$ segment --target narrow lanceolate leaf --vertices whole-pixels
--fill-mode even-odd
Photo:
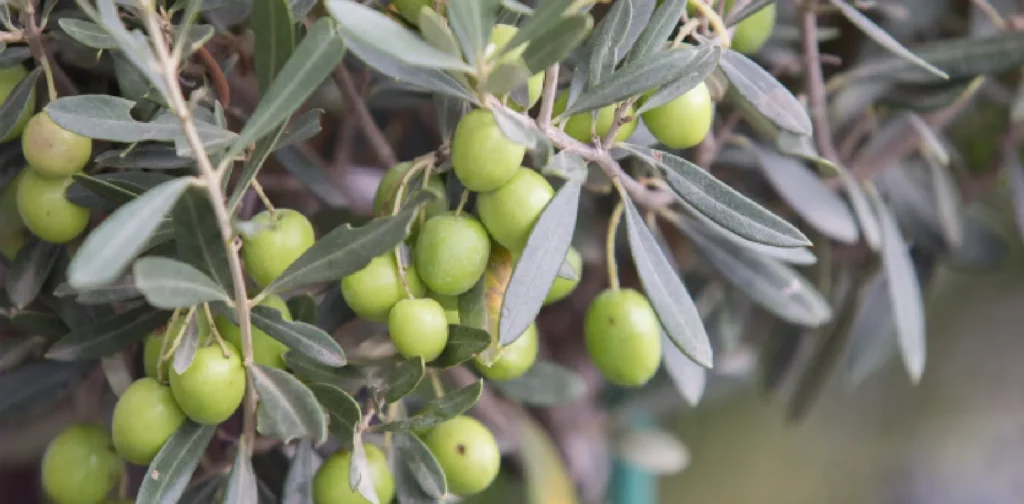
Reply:
[[[46,105],[45,110],[52,120],[63,128],[78,134],[94,139],[128,143],[151,141],[169,142],[184,138],[184,133],[178,118],[169,113],[161,115],[149,122],[136,121],[131,115],[131,110],[137,103],[124,98],[105,95],[79,95],[60,98]],[[193,120],[205,146],[210,147],[222,145],[234,138],[235,134],[212,124],[198,120]]]
[[[387,379],[387,388],[385,394],[385,403],[391,403],[396,402],[415,390],[422,380],[425,373],[425,364],[422,357],[417,357],[407,360],[399,364],[389,375]]]
[[[676,346],[697,363],[707,368],[711,368],[713,364],[712,351],[707,333],[699,314],[688,291],[663,254],[657,242],[633,203],[628,199],[624,199],[627,234],[634,261],[644,290],[668,335]]]
[[[365,376],[355,367],[335,367],[323,365],[300,353],[293,351],[287,351],[284,355],[284,360],[289,370],[305,382],[314,383],[325,383],[343,386],[350,390],[355,390],[361,387],[365,381]]]
[[[14,307],[20,309],[25,308],[36,299],[57,263],[61,253],[61,247],[41,240],[32,240],[19,251],[7,273],[6,284],[7,295]]]
[[[694,48],[695,56],[685,67],[687,71],[674,80],[657,90],[644,100],[643,104],[637,109],[636,115],[664,104],[684,94],[705,81],[718,66],[722,51],[720,47],[712,44],[705,44]]]
[[[802,275],[787,265],[736,246],[730,242],[702,229],[695,223],[683,229],[693,244],[707,261],[728,281],[762,307],[779,317],[791,323],[807,327],[818,327],[832,319],[832,311],[825,297]]]
[[[142,306],[101,320],[87,326],[75,328],[51,347],[45,356],[50,359],[67,361],[94,359],[110,355],[127,346],[142,340],[151,333],[166,323],[170,315],[170,312],[154,310],[147,306]]]
[[[137,496],[137,501],[158,504],[173,504],[178,502],[190,480],[217,428],[215,425],[203,425],[187,420],[166,442],[148,468]]]
[[[54,295],[59,297],[74,296],[77,303],[84,305],[100,305],[131,300],[139,298],[141,294],[135,286],[134,278],[129,274],[110,284],[95,289],[83,290],[76,290],[70,287],[66,282],[59,285],[54,291]]]
[[[304,354],[317,362],[330,366],[340,367],[346,364],[345,354],[339,344],[328,334],[314,325],[303,322],[284,320],[280,312],[275,308],[257,305],[252,308],[252,324],[273,338],[283,343],[291,349]]]
[[[230,274],[226,250],[217,223],[213,208],[205,191],[197,188],[191,188],[184,193],[174,208],[172,214],[175,244],[178,258],[204,273],[226,291],[232,289],[233,285]]]
[[[18,124],[18,120],[27,109],[34,108],[35,85],[41,72],[41,67],[38,67],[22,79],[18,83],[0,103],[0,138],[5,138],[14,128]]]
[[[546,361],[541,361],[535,363],[525,374],[512,380],[494,382],[490,383],[498,388],[507,397],[523,404],[540,407],[551,406],[564,403],[572,402],[581,398],[586,391],[586,383],[581,376],[566,368],[554,363]]]
[[[429,364],[434,367],[446,368],[455,366],[471,359],[488,348],[491,342],[490,334],[484,329],[462,325],[449,325],[449,336],[442,354]]]
[[[229,198],[228,203],[229,210],[233,215],[241,203],[242,198],[264,164],[271,154],[285,128],[283,123],[266,136],[257,141],[255,147],[244,164],[242,172]]]
[[[455,34],[470,65],[478,65],[483,58],[484,50],[488,44],[499,6],[499,0],[449,0],[446,4],[448,19]]]
[[[536,222],[513,272],[503,299],[498,327],[499,344],[506,346],[517,340],[535,319],[541,308],[548,290],[554,281],[569,249],[576,224],[581,188],[581,183],[570,181],[564,184],[548,204]]]
[[[185,373],[190,366],[194,358],[199,342],[199,327],[198,316],[193,316],[189,321],[174,352],[172,367],[175,372],[179,374]]]
[[[353,448],[350,461],[349,476],[348,480],[350,488],[360,495],[371,504],[380,504],[373,480],[373,475],[369,466],[363,443],[362,436],[359,434],[353,436]]]
[[[804,107],[787,88],[759,65],[742,54],[728,49],[721,55],[720,66],[737,91],[764,116],[780,128],[802,135],[811,135],[813,130],[810,119]]]
[[[779,247],[800,247],[810,245],[810,241],[794,226],[715,178],[706,171],[683,158],[672,154],[634,145],[622,145],[623,149],[631,152],[649,164],[661,168],[669,184],[681,198],[703,215],[720,226],[746,239],[767,245]]]
[[[408,64],[379,49],[374,45],[353,40],[349,40],[347,44],[349,50],[377,71],[401,83],[432,92],[468,101],[472,103],[479,103],[479,99],[461,83],[445,71],[437,69],[416,67]]]
[[[96,369],[97,361],[66,363],[41,360],[28,363],[13,370],[0,375],[0,420],[7,421],[29,417],[52,405],[79,387],[86,374]]]
[[[18,336],[8,337],[0,341],[0,375],[18,367],[31,358],[39,354],[49,342],[48,338],[40,335],[34,335],[30,336]]]
[[[310,109],[298,116],[293,117],[287,124],[286,128],[273,146],[273,150],[277,150],[289,146],[311,139],[320,133],[322,129],[321,124],[321,120],[324,110],[322,109]]]
[[[949,246],[955,248],[962,243],[964,231],[963,227],[962,202],[959,188],[953,175],[949,172],[948,165],[943,165],[927,156],[926,157],[926,164],[929,170],[929,178],[932,184],[932,193],[935,199],[938,220],[944,237]]]
[[[213,301],[230,302],[230,298],[224,290],[200,271],[185,263],[165,257],[152,256],[142,258],[134,263],[133,274],[138,288],[152,306],[165,309],[185,308]]]
[[[360,405],[348,393],[336,386],[325,383],[312,383],[307,385],[329,416],[329,431],[340,440],[350,439],[355,433],[362,416]]]
[[[288,0],[266,0],[252,4],[252,9],[249,19],[249,24],[254,36],[253,41],[254,64],[259,84],[261,90],[267,90],[278,73],[294,50],[295,46],[294,24]]]
[[[877,251],[881,250],[881,233],[879,221],[870,203],[860,182],[853,177],[843,166],[837,166],[837,174],[859,223],[861,234],[865,241],[872,250]]]
[[[436,48],[455,56],[461,56],[462,50],[446,19],[440,14],[432,9],[421,9],[419,16],[419,30],[422,37],[429,43]]]
[[[677,26],[682,13],[687,4],[687,0],[666,0],[656,9],[629,53],[628,61],[633,61],[641,59],[662,48],[667,42],[671,33]]]
[[[116,40],[108,34],[107,30],[95,23],[75,18],[66,17],[58,20],[61,29],[69,36],[76,41],[88,47],[105,50],[116,49],[120,49]]]
[[[281,493],[281,504],[314,504],[313,495],[313,479],[320,464],[320,458],[314,449],[311,441],[307,439],[298,440]]]
[[[702,398],[706,384],[706,369],[696,364],[680,351],[675,346],[667,335],[662,332],[663,365],[673,383],[685,401],[692,406],[696,406]]]
[[[828,0],[835,7],[854,25],[881,46],[895,55],[943,79],[950,78],[946,73],[916,55],[901,44],[864,14],[844,0]]]
[[[255,386],[260,402],[257,412],[257,428],[261,434],[278,438],[285,442],[296,439],[309,438],[319,445],[327,438],[327,425],[326,414],[311,390],[287,372],[275,368],[259,365],[255,365],[250,368]]]
[[[822,182],[816,174],[799,161],[778,154],[768,149],[757,149],[761,168],[766,178],[784,200],[809,224],[823,234],[837,241],[845,243],[855,243],[860,237],[858,223],[846,202]]]
[[[889,296],[893,308],[897,337],[905,366],[914,384],[919,381],[924,371],[926,356],[926,339],[924,310],[919,280],[908,248],[889,210],[877,192],[871,191],[870,195],[880,222],[882,234],[881,250],[883,266],[889,287]]]
[[[535,73],[540,71],[554,63],[561,61],[571,53],[590,32],[593,25],[593,17],[577,14],[559,20],[557,25],[551,30],[533,39],[522,56],[523,60],[530,72]],[[520,36],[526,31],[524,27],[508,46],[515,47]],[[545,2],[552,4],[559,2]]]
[[[140,251],[183,192],[191,183],[191,177],[182,177],[160,185],[121,207],[90,233],[70,263],[68,270],[68,284],[77,289],[85,289],[110,283],[117,279]]]
[[[558,29],[559,21],[564,18],[567,11],[573,2],[569,0],[552,0],[538,4],[538,9],[519,26],[519,30],[509,43],[508,47],[517,47],[523,43],[534,41],[539,35],[553,32]]]
[[[633,17],[634,0],[629,0],[615,2],[598,24],[588,42],[590,52],[589,56],[588,73],[590,88],[597,86],[610,74],[615,65],[624,54],[627,47],[620,53],[620,47],[629,32],[630,25]],[[637,23],[646,23],[646,20],[636,19]]]
[[[141,144],[120,150],[112,149],[99,154],[94,161],[98,166],[118,168],[145,168],[151,170],[164,170],[184,168],[191,166],[196,162],[192,159],[178,156],[172,146],[158,144]]]
[[[317,322],[318,310],[316,299],[310,294],[299,294],[287,300],[288,309],[295,321],[300,321],[309,324],[316,325]]]
[[[466,412],[476,404],[482,392],[482,379],[477,382],[457,390],[449,392],[444,396],[430,401],[419,412],[408,418],[374,426],[370,429],[379,432],[418,431],[432,427]]]
[[[474,69],[460,58],[439,50],[429,45],[413,32],[374,9],[349,0],[326,0],[326,8],[338,23],[340,31],[346,42],[355,41],[370,45],[409,65],[422,67],[465,72],[470,72]]]
[[[429,497],[436,499],[442,499],[447,493],[447,484],[444,472],[437,460],[426,445],[414,434],[407,432],[397,432],[393,439],[398,463],[404,464],[423,492]]]
[[[156,62],[157,58],[148,42],[148,38],[141,29],[129,32],[121,20],[115,0],[98,0],[94,11],[90,13],[93,20],[102,25],[116,42],[122,53],[149,81],[151,85],[155,87],[166,102],[170,94],[165,81],[159,71]]]
[[[258,502],[256,476],[253,469],[251,457],[245,443],[244,437],[239,437],[236,456],[230,472],[224,492],[223,504],[246,504]]]
[[[338,280],[365,267],[373,258],[392,249],[406,237],[418,209],[428,198],[411,200],[401,212],[393,216],[378,218],[363,226],[355,228],[345,225],[340,226],[320,239],[292,264],[264,290],[268,293],[276,293],[315,283]]]
[[[344,43],[330,20],[322,18],[314,23],[279,72],[277,77],[265,92],[253,114],[228,151],[224,156],[231,157],[239,153],[286,121],[299,106],[318,88],[344,56]]]
[[[982,75],[995,75],[1020,67],[1024,60],[1024,31],[1010,30],[986,37],[965,36],[958,38],[948,38],[910,47],[908,50],[927,63],[936,67],[946,74],[949,79],[967,79]],[[848,77],[854,79],[875,79],[880,78],[890,81],[921,83],[941,82],[942,78],[915,63],[897,55],[887,55],[870,59],[850,70]]]

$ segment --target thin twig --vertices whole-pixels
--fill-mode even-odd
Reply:
[[[224,74],[223,71],[217,61],[205,47],[201,47],[195,52],[206,71],[207,75],[212,82],[218,98],[225,109],[230,106],[230,87]]]
[[[550,126],[553,112],[553,106],[557,92],[560,65],[557,62],[549,67],[546,71],[541,100],[541,105],[537,121],[539,126],[543,128]]]
[[[617,105],[615,109],[612,122],[608,131],[601,140],[602,147],[606,149],[610,148],[613,144],[618,133],[622,126],[632,120],[632,117],[626,117],[626,112],[632,103],[632,100],[625,100]]]
[[[815,11],[816,2],[810,1],[805,4],[804,10],[801,14],[800,29],[803,59],[805,70],[805,85],[809,98],[814,135],[819,151],[825,158],[835,163],[841,162],[833,142],[827,112],[826,90],[821,66],[818,42],[817,15]]]
[[[375,122],[365,102],[356,87],[348,70],[344,65],[340,63],[333,72],[333,78],[345,97],[346,102],[350,107],[363,127],[363,131],[380,161],[389,167],[398,163],[398,159],[383,133]]]
[[[981,10],[983,14],[987,16],[996,28],[1002,31],[1006,31],[1009,27],[1008,23],[990,3],[986,0],[971,0],[973,4]]]
[[[77,94],[77,88],[71,80],[55,62],[51,65],[52,55],[47,49],[42,40],[41,32],[35,18],[36,0],[28,3],[28,9],[23,13],[22,18],[25,27],[24,32],[25,39],[28,43],[32,56],[43,69],[46,78],[49,100],[55,100],[59,95],[56,88],[58,80],[65,95],[72,95]]]

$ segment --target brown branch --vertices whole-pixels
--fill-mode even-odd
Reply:
[[[800,20],[800,29],[803,59],[805,70],[805,85],[809,98],[814,136],[819,152],[826,158],[834,163],[839,163],[840,159],[832,140],[830,127],[827,114],[827,99],[825,85],[821,65],[821,60],[818,43],[817,15],[815,11],[816,2],[810,1],[805,4]]]
[[[387,166],[392,166],[398,163],[398,158],[382,132],[375,122],[365,102],[357,89],[347,68],[342,64],[336,67],[333,73],[333,78],[345,97],[346,102],[354,113],[379,160]]]
[[[36,2],[30,2],[28,10],[23,13],[22,18],[25,27],[23,31],[31,53],[37,63],[47,69],[53,78],[55,86],[60,88],[60,95],[78,95],[78,88],[58,64],[52,53],[42,39],[42,34],[35,18],[35,8]]]
[[[207,75],[213,83],[216,93],[222,105],[225,109],[229,107],[231,98],[229,85],[222,69],[210,52],[204,47],[200,47],[196,53],[206,71]]]

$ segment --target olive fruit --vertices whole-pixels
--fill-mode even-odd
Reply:
[[[436,359],[443,351],[448,339],[448,321],[443,307],[435,299],[426,298],[422,299],[402,299],[390,310],[388,327],[391,338],[398,352],[406,358],[420,356],[427,362]]]
[[[576,278],[572,280],[561,277],[556,277],[544,301],[544,305],[550,305],[563,299],[573,292],[580,282],[582,277],[582,268],[583,266],[581,254],[575,247],[570,247],[567,253],[566,259],[573,268],[576,273]]]
[[[371,322],[387,322],[390,311],[397,302],[408,297],[403,286],[397,264],[393,252],[388,252],[371,260],[367,266],[341,280],[341,292],[348,306],[359,316]],[[410,290],[415,297],[422,297],[427,292],[415,265],[411,265],[405,269],[405,278]]]
[[[756,53],[763,47],[773,32],[776,21],[776,3],[770,3],[757,12],[739,22],[735,27],[731,40],[731,48],[736,51],[747,55]],[[733,0],[726,0],[726,9],[732,9]]]
[[[379,216],[390,215],[394,209],[395,199],[402,180],[414,165],[410,162],[401,162],[391,167],[382,178],[377,188],[373,202],[374,215]],[[445,184],[439,176],[431,176],[428,180],[425,190],[430,191],[438,197],[424,206],[427,217],[446,211],[448,207]],[[423,173],[416,173],[409,182],[409,186],[403,193],[403,200],[409,197],[411,187],[418,187],[422,180]]]
[[[515,379],[526,373],[534,364],[538,355],[539,339],[536,323],[531,323],[529,327],[512,343],[503,348],[497,361],[488,366],[478,358],[475,361],[476,367],[483,376],[491,380],[499,381]]]
[[[173,369],[168,370],[171,390],[184,413],[195,422],[208,425],[216,425],[228,419],[241,403],[245,392],[246,382],[244,368],[236,350],[228,344],[223,350],[218,344],[197,349],[191,364],[185,372],[180,374]]]
[[[423,8],[432,8],[434,3],[433,0],[392,0],[391,3],[400,16],[414,26],[418,26],[419,22],[420,13]]]
[[[55,123],[44,110],[32,117],[28,122],[22,134],[22,146],[23,154],[28,164],[42,175],[54,178],[65,177],[79,172],[85,167],[92,153],[92,139],[64,129]]]
[[[457,125],[452,141],[451,161],[456,176],[466,189],[475,192],[485,192],[498,189],[512,178],[522,163],[526,151],[525,147],[514,142],[505,136],[498,126],[492,112],[485,109],[476,109],[465,115]]]
[[[491,245],[490,239],[483,225],[475,218],[466,214],[457,215],[452,211],[428,219],[423,226],[414,249],[413,257],[420,276],[426,286],[435,292],[446,295],[459,295],[471,289],[481,277],[486,267]]]
[[[167,382],[167,371],[171,364],[165,363],[163,369],[160,370],[159,361],[163,343],[165,337],[177,338],[186,319],[182,316],[177,318],[166,328],[160,329],[150,334],[146,339],[143,346],[143,364],[145,375],[161,382]],[[209,323],[205,315],[199,313],[192,315],[196,321],[197,338],[201,345],[205,343],[210,333]],[[163,372],[158,375],[158,370]]]
[[[483,424],[474,418],[464,415],[460,415],[436,426],[429,430],[424,437],[425,443],[437,460],[445,475],[450,493],[463,496],[476,494],[486,489],[495,479],[500,469],[501,457],[498,445],[491,431]]]
[[[591,131],[592,114],[588,111],[573,115],[565,123],[564,130],[566,134],[582,142],[588,143],[592,142]],[[615,114],[616,104],[612,104],[599,109],[594,124],[594,128],[598,137],[603,138],[611,129]],[[614,138],[616,142],[623,142],[632,135],[638,125],[635,116],[635,108],[631,104],[626,110],[624,117],[633,117],[630,121],[622,125],[617,132]],[[562,92],[556,98],[553,109],[553,114],[557,116],[566,109],[569,97],[568,92]]]
[[[552,185],[541,175],[532,169],[521,167],[510,181],[495,191],[480,194],[477,198],[477,211],[484,226],[494,240],[514,253],[523,249],[536,221],[554,196]]]
[[[124,465],[111,448],[111,438],[102,428],[91,424],[76,424],[66,428],[49,442],[42,459],[42,483],[45,493],[54,504],[101,504],[122,478],[124,471]]]
[[[0,67],[0,104],[4,103],[14,89],[29,73],[27,69],[21,64],[17,64],[7,67]],[[0,138],[0,143],[11,141],[21,135],[27,123],[33,115],[35,100],[35,89],[33,88],[30,92],[29,102],[30,106],[24,109],[13,127],[6,136]]]
[[[283,369],[285,368],[283,356],[288,350],[287,346],[256,327],[251,325],[252,338],[253,360],[256,364]],[[242,348],[241,333],[239,326],[223,315],[216,315],[214,319],[216,329],[220,335],[240,352]],[[267,295],[258,305],[276,309],[285,321],[293,321],[292,316],[285,301],[279,295]]]
[[[17,205],[19,213],[27,228],[42,240],[56,244],[64,244],[78,237],[87,227],[90,213],[88,209],[67,201],[65,192],[73,180],[69,177],[61,179],[50,179],[41,175],[35,170],[27,170],[24,176],[19,182],[17,190]]]
[[[635,387],[643,385],[653,377],[659,367],[662,355],[660,322],[649,302],[643,295],[632,289],[608,289],[599,294],[590,304],[584,318],[584,332],[588,353],[597,368],[610,383],[623,387]]]
[[[706,137],[711,128],[713,116],[713,106],[709,90],[705,83],[701,82],[696,87],[666,103],[648,110],[641,115],[644,123],[659,142],[670,148],[677,149],[689,148],[697,145]]]
[[[459,305],[458,296],[446,295],[439,294],[431,291],[426,295],[437,302],[442,306],[445,312],[448,323],[457,325],[460,324],[461,318],[459,312]]]
[[[487,48],[490,54],[499,54],[518,32],[518,28],[512,25],[504,24],[498,24],[493,27],[490,39],[491,45]],[[540,71],[530,77],[527,82],[528,100],[525,109],[532,108],[539,100],[541,95],[545,73],[544,71]],[[530,44],[526,42],[510,50],[499,58],[499,63],[512,62],[520,58]],[[513,108],[521,110],[520,106],[516,105]]]
[[[351,488],[349,481],[350,468],[352,453],[347,451],[335,453],[324,460],[313,479],[313,499],[316,504],[366,504],[371,502]],[[371,478],[376,495],[380,504],[389,504],[394,499],[395,491],[395,482],[384,453],[377,446],[370,444],[364,444],[364,448]]]
[[[131,463],[139,465],[148,465],[172,435],[185,422],[186,417],[174,397],[170,388],[159,383],[154,378],[144,377],[133,382],[119,398],[114,408],[112,424],[113,445],[120,456]]]
[[[254,217],[250,222],[263,226],[260,230],[248,236],[243,235],[241,253],[244,260],[246,271],[259,286],[265,287],[278,277],[300,256],[315,243],[315,232],[311,223],[303,214],[291,209],[277,209],[273,211],[264,211]]]

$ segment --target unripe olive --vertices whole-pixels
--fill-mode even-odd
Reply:
[[[554,190],[548,181],[534,170],[524,167],[519,169],[510,181],[495,191],[480,194],[477,199],[477,211],[484,226],[494,240],[514,253],[523,249],[536,221],[554,196]]]
[[[124,475],[124,465],[111,448],[111,437],[100,427],[89,424],[77,424],[66,428],[48,443],[42,462],[42,485],[45,493],[54,504],[98,504],[104,501]]]
[[[438,293],[448,295],[459,295],[473,287],[483,274],[490,251],[491,241],[483,225],[476,218],[464,213],[457,216],[453,211],[428,219],[423,226],[413,252],[414,260],[421,278],[428,288]]]
[[[112,425],[113,445],[120,456],[131,463],[144,466],[150,463],[171,436],[186,420],[185,414],[181,410],[170,389],[152,378],[144,377],[132,383],[119,398],[114,410]]]
[[[518,28],[512,25],[504,24],[496,24],[492,30],[490,40],[491,44],[488,48],[491,54],[497,54],[509,43],[518,32]],[[526,109],[532,108],[539,100],[542,91],[545,72],[541,71],[530,77],[527,84],[528,88],[528,100]],[[529,41],[515,48],[510,50],[501,57],[499,62],[511,62],[521,57],[529,45]],[[521,107],[513,103],[509,107],[521,111]]]
[[[92,140],[88,138],[64,129],[55,123],[44,110],[32,117],[28,122],[22,134],[22,148],[24,157],[30,166],[43,176],[54,178],[62,178],[80,172],[88,162],[92,152]]]
[[[575,281],[560,277],[556,277],[545,299],[544,304],[549,305],[559,301],[565,298],[574,291],[582,279],[583,271],[583,266],[581,254],[575,247],[570,247],[567,253],[567,260],[577,274]]]
[[[395,198],[402,181],[414,164],[410,162],[401,162],[391,167],[382,178],[377,188],[373,202],[374,215],[379,216],[390,215],[394,208]],[[448,206],[445,184],[439,176],[433,175],[428,180],[426,190],[435,194],[438,198],[425,205],[424,210],[427,217],[446,211]],[[413,176],[403,194],[403,200],[409,197],[412,192],[409,187],[419,186],[424,173],[420,172]]]
[[[444,308],[435,299],[425,298],[423,299],[404,299],[398,302],[391,310],[389,316],[389,330],[390,336],[398,352],[406,358],[420,356],[427,362],[434,360],[443,352],[448,339],[448,323]]]
[[[226,345],[224,350],[217,344],[197,349],[190,367],[183,373],[179,374],[173,369],[169,369],[169,381],[174,397],[185,414],[195,422],[208,425],[216,425],[226,420],[237,410],[243,399],[246,385],[245,370],[237,352],[232,346]]]
[[[34,234],[45,241],[57,244],[67,243],[79,236],[88,225],[90,211],[67,200],[65,192],[73,181],[70,177],[59,179],[50,179],[38,174],[37,170],[29,169],[19,183],[17,190],[17,205],[19,213],[26,227]]]
[[[265,211],[253,217],[252,222],[266,227],[248,236],[242,236],[243,245],[241,251],[247,273],[260,287],[265,287],[278,277],[299,257],[315,243],[315,232],[311,223],[304,215],[292,209],[278,209],[273,212]]]
[[[526,151],[525,147],[514,142],[505,136],[498,126],[492,112],[485,109],[476,109],[465,115],[457,125],[452,141],[451,160],[455,174],[466,189],[475,192],[485,192],[497,189],[510,180],[522,163]]]
[[[662,355],[660,322],[646,297],[632,289],[608,289],[599,294],[590,304],[584,317],[584,331],[587,350],[596,367],[609,382],[622,387],[636,387],[647,383],[654,375],[659,367]]]
[[[163,343],[165,337],[176,338],[181,331],[185,321],[185,316],[180,316],[171,323],[169,327],[160,329],[152,333],[146,338],[143,348],[143,360],[145,376],[151,377],[162,383],[167,383],[167,372],[171,365],[169,362],[164,364],[162,371],[159,364]],[[197,337],[200,344],[204,344],[209,336],[210,332],[209,323],[204,313],[197,313],[192,316],[196,319]],[[162,372],[158,375],[158,370]]]
[[[400,16],[414,26],[418,26],[419,22],[420,13],[423,8],[432,8],[434,4],[433,0],[392,0],[391,4],[395,7]]]
[[[0,104],[4,103],[14,89],[29,73],[27,69],[21,64],[16,64],[6,67],[0,67]],[[32,116],[35,108],[35,89],[33,88],[30,92],[29,102],[31,106],[25,108],[17,120],[15,125],[8,134],[0,139],[0,144],[13,140],[21,135],[26,125]]]
[[[573,115],[565,123],[564,130],[566,134],[582,142],[588,143],[592,142],[591,131],[592,113],[588,111]],[[602,138],[610,131],[615,115],[616,104],[611,104],[598,110],[594,126],[598,138]],[[626,110],[623,117],[632,117],[630,121],[621,126],[614,137],[614,142],[622,142],[629,138],[633,133],[638,125],[635,117],[635,107],[631,105]],[[557,116],[565,110],[568,102],[568,92],[562,92],[556,98],[553,109],[553,114]]]
[[[491,380],[500,381],[515,379],[526,373],[536,361],[539,344],[538,332],[536,323],[531,323],[529,327],[511,344],[503,348],[497,361],[489,366],[482,362],[479,358],[475,359],[475,364],[480,373],[485,377]]]
[[[659,142],[670,148],[677,149],[689,148],[697,145],[706,137],[711,128],[713,116],[713,103],[706,83],[702,82],[691,90],[664,104],[644,112],[641,117],[644,123]]]
[[[369,504],[368,500],[351,488],[349,480],[352,452],[345,451],[335,453],[324,460],[313,479],[313,499],[316,504]],[[363,444],[371,479],[378,499],[379,504],[389,504],[394,499],[395,491],[395,483],[384,453],[373,444]]]
[[[371,260],[369,264],[362,269],[342,279],[341,284],[341,292],[347,304],[358,316],[373,322],[387,322],[390,310],[399,301],[407,297],[393,252],[388,252]],[[410,290],[415,297],[422,297],[427,292],[415,265],[411,265],[405,269],[405,278]]]
[[[501,455],[497,442],[489,429],[476,419],[462,414],[430,429],[424,437],[424,442],[436,458],[446,476],[449,492],[456,495],[465,496],[476,494],[486,489],[495,479],[500,469]]]
[[[445,295],[430,291],[427,296],[437,301],[444,309],[448,323],[456,325],[460,324],[459,304],[458,297],[459,296]]]
[[[776,3],[770,3],[759,11],[743,20],[736,25],[731,39],[731,48],[736,51],[748,55],[757,53],[765,44],[772,34],[776,20]],[[732,9],[733,0],[726,0],[726,9]]]
[[[253,325],[251,329],[252,337],[253,361],[257,364],[282,369],[286,369],[283,356],[288,350],[287,346]],[[214,319],[216,328],[221,336],[241,353],[242,349],[241,332],[238,326],[222,315],[216,315]],[[258,306],[266,306],[278,310],[284,320],[289,321],[294,320],[285,301],[279,295],[268,295],[262,299]]]

